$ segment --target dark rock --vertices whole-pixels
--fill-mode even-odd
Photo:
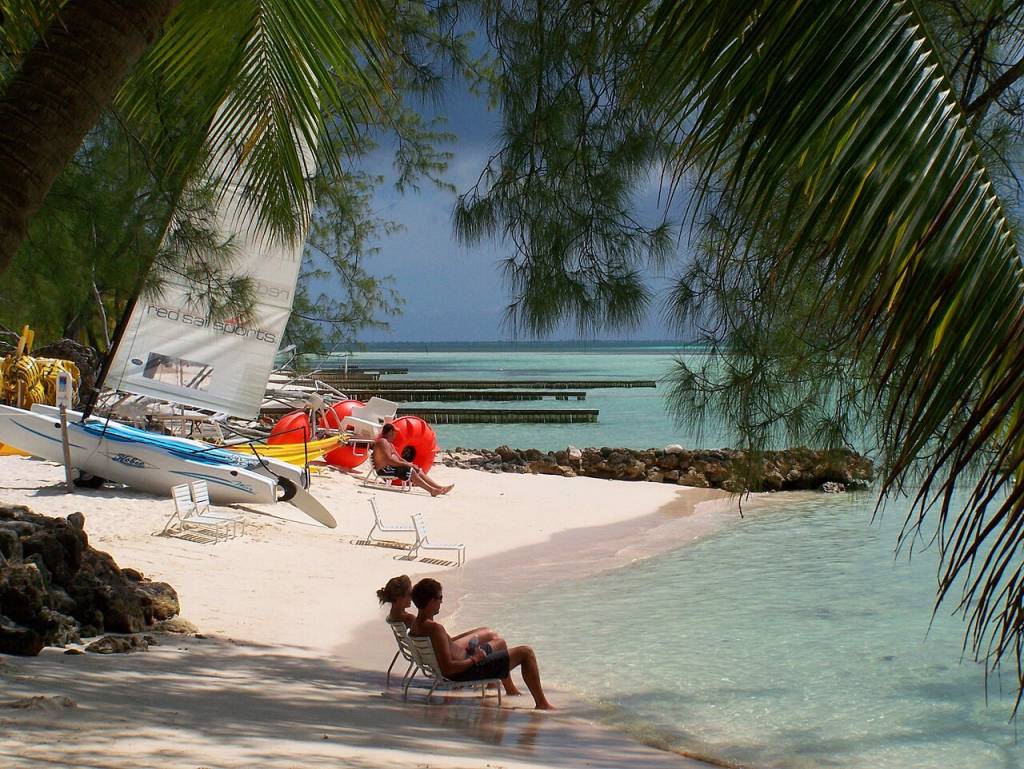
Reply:
[[[164,633],[187,634],[196,634],[199,630],[194,624],[180,617],[170,619],[159,622],[154,625],[154,629]]]
[[[676,470],[679,466],[679,458],[677,454],[673,453],[666,453],[656,460],[657,465],[661,470],[666,471]]]
[[[631,461],[632,459],[625,451],[617,450],[610,453],[607,458],[608,465],[622,465]]]
[[[78,623],[71,617],[54,610],[43,608],[40,615],[41,619],[46,625],[46,629],[43,635],[47,646],[64,646],[69,643],[81,643]]]
[[[133,590],[125,586],[105,585],[98,595],[97,605],[103,616],[103,626],[106,632],[127,633],[135,633],[143,629],[148,624],[145,610],[140,596]]]
[[[177,615],[180,611],[180,607],[177,594],[174,588],[167,583],[147,581],[136,585],[136,591],[144,596],[143,603],[152,620],[160,621],[169,619]]]
[[[21,541],[17,533],[10,529],[0,527],[0,554],[6,560],[21,560],[23,556],[21,545]]]
[[[23,507],[0,506],[0,542],[6,554],[0,562],[0,612],[6,624],[3,646],[17,653],[34,653],[39,644],[60,646],[78,642],[81,635],[95,635],[104,631],[137,632],[153,621],[172,617],[180,609],[174,588],[164,583],[147,581],[140,571],[128,569],[122,571],[109,555],[89,547],[82,514],[65,519],[40,516]]]
[[[773,491],[782,490],[784,481],[783,476],[776,470],[771,470],[766,472],[763,478],[762,483],[764,490]]]
[[[18,624],[0,614],[0,653],[23,656],[37,656],[45,645],[42,635],[31,629]]]
[[[677,485],[682,485],[700,488],[708,488],[710,485],[706,477],[702,474],[698,472],[691,466],[685,472],[680,474],[677,481]]]
[[[85,648],[86,652],[102,654],[123,653],[131,653],[137,651],[145,651],[149,648],[147,641],[138,635],[116,636],[108,635],[91,643]]]
[[[68,585],[73,574],[81,567],[83,549],[83,543],[76,530],[64,521],[58,521],[55,526],[41,530],[20,540],[24,558],[38,554],[54,582],[59,585]]]
[[[716,485],[721,483],[730,477],[730,472],[720,461],[712,461],[705,463],[703,473],[710,484]]]
[[[660,449],[636,450],[610,447],[577,449],[570,447],[563,451],[545,453],[535,449],[517,450],[502,445],[497,451],[478,450],[470,462],[449,454],[442,456],[444,464],[461,467],[473,467],[494,472],[524,472],[569,475],[564,468],[571,469],[573,475],[595,478],[638,481],[661,476],[661,481],[719,488],[732,492],[818,489],[825,482],[844,484],[848,488],[865,488],[873,479],[873,466],[869,459],[847,450],[817,451],[799,447],[773,452],[752,452],[730,449],[686,450],[677,444]]]
[[[50,602],[42,573],[34,563],[6,564],[0,571],[0,613],[17,623],[33,628],[43,608],[50,608]]]

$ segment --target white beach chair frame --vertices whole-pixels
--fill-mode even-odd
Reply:
[[[417,558],[420,550],[435,550],[456,551],[458,555],[457,566],[462,567],[465,562],[465,545],[460,543],[436,543],[430,542],[426,524],[422,513],[414,513],[411,517],[416,534],[416,539],[410,551],[409,557],[413,559]]]
[[[390,687],[390,675],[395,664],[400,656],[409,662],[409,666],[402,678],[401,685],[406,692],[409,685],[419,670],[408,634],[408,629],[404,621],[386,621],[392,631],[396,641],[398,649],[387,670],[386,687]]]
[[[361,481],[362,485],[369,488],[376,488],[404,492],[408,492],[413,489],[413,485],[410,479],[403,480],[395,477],[378,474],[371,461],[366,474]],[[392,482],[398,480],[398,485]]]
[[[223,518],[200,514],[188,484],[183,484],[172,487],[171,492],[175,507],[175,511],[167,521],[160,535],[171,535],[184,533],[190,530],[196,530],[208,537],[215,543],[233,537],[235,531],[234,522]]]
[[[369,502],[374,518],[374,523],[367,536],[367,540],[371,542],[375,541],[373,535],[376,530],[385,534],[411,534],[415,535],[416,530],[413,525],[403,524],[387,524],[382,522],[375,498],[370,497]],[[415,542],[407,544],[408,549],[412,549]]]
[[[197,515],[209,518],[221,520],[232,525],[234,529],[234,537],[244,533],[246,520],[243,515],[231,513],[212,511],[210,505],[210,500],[207,482],[203,480],[193,480],[189,484]]]
[[[432,682],[426,698],[428,704],[433,693],[438,690],[449,690],[469,688],[480,688],[482,697],[486,697],[487,687],[492,684],[496,684],[497,688],[498,706],[501,707],[502,689],[501,679],[494,678],[470,681],[454,681],[444,676],[436,657],[430,638],[419,636],[407,635],[414,660],[420,672]],[[407,698],[409,686],[412,679],[411,677],[404,683],[403,698]]]

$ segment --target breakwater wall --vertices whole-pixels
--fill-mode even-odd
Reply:
[[[716,450],[688,450],[674,444],[663,449],[583,448],[569,447],[562,451],[545,452],[535,449],[515,449],[501,445],[496,450],[458,448],[439,454],[439,461],[447,466],[486,471],[542,474],[675,484],[705,488],[712,487],[734,492],[754,491],[809,490],[817,489],[834,492],[866,487],[874,478],[873,462],[866,457],[845,449],[823,451],[801,448],[759,452],[726,449]]]

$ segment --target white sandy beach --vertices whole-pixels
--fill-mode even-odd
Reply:
[[[459,630],[476,593],[540,589],[558,580],[605,570],[703,536],[736,511],[721,493],[668,485],[434,469],[436,479],[457,484],[454,493],[443,497],[362,488],[356,478],[328,470],[315,479],[313,491],[339,519],[337,530],[324,529],[287,504],[247,508],[248,527],[244,536],[215,546],[158,536],[173,508],[171,501],[120,489],[66,493],[60,466],[23,458],[1,457],[0,504],[24,504],[51,517],[82,511],[92,545],[153,579],[169,582],[178,590],[183,617],[196,625],[205,638],[161,634],[159,647],[131,655],[64,655],[60,649],[47,649],[37,658],[0,657],[0,765],[22,767],[441,767],[673,767],[702,764],[643,745],[598,724],[592,707],[561,691],[549,691],[558,713],[533,713],[530,695],[481,706],[478,694],[437,697],[428,706],[420,689],[405,703],[394,688],[385,691],[384,672],[395,650],[373,592],[394,574],[433,575],[446,585],[445,625]],[[424,512],[434,539],[466,543],[467,567],[403,560],[401,550],[362,544],[373,520],[367,500],[374,494],[386,519],[404,523],[411,512]],[[529,643],[530,639],[509,636],[510,643]]]

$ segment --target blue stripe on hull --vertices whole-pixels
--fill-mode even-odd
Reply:
[[[28,432],[38,436],[46,440],[54,442],[58,444],[62,444],[62,440],[51,435],[33,429],[15,420],[10,420],[12,424]],[[69,436],[69,446],[75,448],[83,450],[87,450],[85,447],[72,442]],[[69,424],[69,428],[71,428],[73,424]]]
[[[172,437],[159,435],[134,428],[110,422],[104,424],[91,423],[76,423],[75,427],[98,439],[127,444],[140,444],[179,458],[210,465],[227,465],[248,469],[259,465],[259,461],[249,459],[237,453],[214,447],[199,447]]]

